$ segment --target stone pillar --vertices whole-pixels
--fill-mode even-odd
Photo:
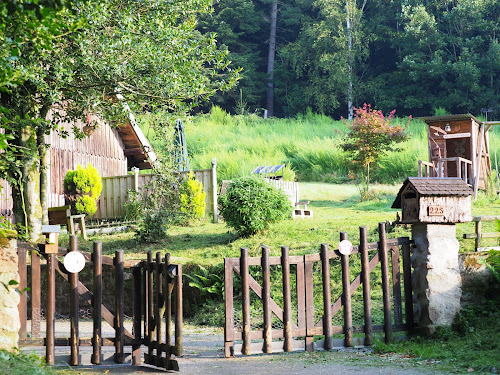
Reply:
[[[414,298],[414,312],[423,334],[432,334],[438,326],[450,326],[456,314],[460,310],[461,288],[461,278],[458,259],[459,245],[456,235],[456,224],[427,224],[419,223],[412,225],[412,237],[416,247],[413,252],[412,261],[413,270],[412,279]]]
[[[20,296],[16,289],[17,285],[9,285],[11,279],[19,282],[17,248],[16,233],[8,230],[0,233],[0,326],[0,349],[12,350],[14,348],[18,347],[18,332],[20,328],[20,320],[18,306],[20,300]]]

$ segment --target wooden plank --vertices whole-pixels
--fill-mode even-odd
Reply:
[[[177,274],[175,277],[175,343],[174,354],[179,357],[182,356],[183,348],[183,337],[182,333],[183,321],[183,285],[182,280],[183,274],[182,269],[182,265],[177,265]]]
[[[283,324],[284,346],[283,348],[285,352],[290,352],[293,350],[293,346],[292,339],[293,341],[292,330],[292,320],[291,297],[290,270],[289,255],[289,248],[283,245],[281,249],[282,251],[282,271],[283,293],[284,306],[283,309]]]
[[[387,343],[391,341],[392,335],[392,324],[391,311],[390,290],[389,277],[388,254],[388,250],[386,240],[385,223],[379,223],[379,236],[380,250],[379,248],[381,262],[382,282],[383,299],[384,309],[384,320],[385,342]]]
[[[37,251],[33,249],[31,252],[31,337],[40,337],[41,311],[41,277],[40,256]]]
[[[71,352],[70,357],[70,365],[75,366],[79,365],[79,305],[78,282],[79,277],[78,273],[71,273],[68,275],[70,287],[70,348]],[[78,244],[76,236],[72,235],[70,238],[70,252],[78,252]]]
[[[158,346],[161,346],[163,337],[162,336],[162,323],[163,313],[162,309],[163,305],[162,284],[162,278],[161,265],[162,261],[160,252],[156,252],[156,262],[154,263],[155,287],[154,289],[155,297],[154,319],[155,323],[156,342]],[[158,357],[162,357],[161,347],[159,347],[156,353]],[[159,367],[160,363],[155,364]]]
[[[392,276],[393,301],[394,311],[394,320],[396,324],[403,324],[402,301],[401,279],[400,262],[400,254],[399,247],[391,247]]]
[[[153,259],[151,250],[147,252],[146,268],[147,290],[147,299],[146,303],[147,309],[147,337],[146,344],[148,347],[148,355],[151,356],[153,355],[153,348],[151,344],[154,340],[153,341],[154,324],[154,320],[153,313],[154,315],[153,286],[153,267],[152,263]]]
[[[324,344],[324,350],[331,350],[333,346],[332,325],[332,318],[330,306],[331,306],[330,274],[329,262],[328,249],[328,244],[322,243],[320,251],[321,256],[322,272],[323,302],[323,332],[325,337]]]
[[[371,302],[370,277],[370,273],[369,258],[367,246],[367,227],[360,227],[360,241],[361,261],[362,265],[361,280],[363,284],[363,294],[364,316],[364,333],[365,331],[364,345],[369,346],[373,344],[372,327]]]
[[[55,268],[57,260],[54,254],[47,254],[47,295],[46,318],[46,363],[49,365],[54,365],[55,359]]]
[[[264,332],[264,340],[263,349],[264,353],[271,353],[272,339],[272,331],[271,311],[270,307],[271,293],[271,288],[269,259],[270,251],[267,246],[263,245],[262,248],[262,261],[263,291],[262,296],[263,310]]]
[[[251,355],[251,341],[249,336],[251,328],[250,321],[250,297],[249,276],[248,253],[248,248],[241,248],[240,269],[242,289],[242,323],[243,327],[242,331],[243,337],[243,342],[242,353],[245,355]]]
[[[306,296],[305,291],[305,277],[304,262],[296,264],[296,282],[297,304],[297,325],[299,329],[306,330],[306,304],[305,300]],[[302,261],[305,258],[301,257]]]
[[[305,292],[305,300],[306,322],[306,327],[305,350],[309,352],[314,351],[314,335],[311,331],[312,328],[314,328],[314,299],[313,292],[314,288],[313,281],[313,262],[304,261],[304,270]],[[304,260],[306,257],[304,255]]]
[[[232,349],[234,338],[234,301],[233,278],[233,260],[229,258],[224,258],[224,265],[225,272],[224,281],[225,303],[225,315],[224,338],[225,342],[224,353],[226,358],[233,356]]]
[[[342,279],[343,291],[344,319],[344,345],[347,347],[353,347],[352,317],[351,292],[350,283],[349,260],[349,255],[342,254],[341,257]],[[340,237],[340,241],[347,240],[347,232],[341,232]]]
[[[91,363],[96,364],[101,364],[102,330],[102,242],[95,241],[93,244],[93,294],[92,302],[93,330],[92,344],[93,348]]]
[[[403,266],[404,288],[405,310],[406,328],[409,333],[412,333],[413,329],[413,318],[414,320],[413,311],[413,294],[412,289],[411,266],[411,262],[410,245],[405,245],[402,247],[403,255]]]
[[[123,266],[124,250],[115,250],[115,301],[116,305],[115,328],[115,363],[124,363],[124,340],[125,336],[124,319],[124,268]]]

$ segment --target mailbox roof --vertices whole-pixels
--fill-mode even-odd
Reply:
[[[399,191],[395,201],[392,206],[392,208],[401,208],[401,195],[408,185],[409,183],[421,196],[469,196],[473,194],[473,190],[466,182],[459,178],[438,178],[416,177],[408,177]]]

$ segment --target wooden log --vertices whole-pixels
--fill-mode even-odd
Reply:
[[[55,254],[47,254],[47,291],[46,324],[46,363],[49,365],[54,365],[55,357],[55,267],[56,259]]]
[[[182,265],[177,265],[177,272],[175,284],[175,341],[174,354],[179,357],[182,356],[183,348],[183,336],[182,332],[183,322],[183,285],[182,280],[183,274],[182,269]]]
[[[285,246],[282,246],[281,249],[283,289],[283,298],[284,300],[283,315],[284,333],[283,331],[284,339],[284,345],[283,349],[285,352],[289,352],[293,351],[293,347],[292,316],[290,275],[289,248]]]
[[[91,360],[91,363],[96,364],[101,364],[102,330],[102,242],[94,242],[93,247],[93,264],[94,268],[93,273],[93,297],[92,301],[93,315],[93,335],[92,340],[93,352]]]
[[[154,264],[155,284],[155,301],[156,301],[154,313],[155,318],[155,322],[156,342],[158,346],[156,357],[158,359],[162,357],[161,345],[162,343],[162,308],[163,304],[162,287],[161,262],[162,258],[160,252],[156,252],[156,260]],[[157,362],[156,366],[160,367],[161,363]]]
[[[79,277],[78,273],[70,273],[68,277],[70,286],[70,348],[71,352],[70,357],[70,365],[75,366],[79,365],[79,304],[78,281]],[[78,243],[76,235],[70,235],[70,251],[74,252],[78,251]]]
[[[225,304],[225,315],[224,338],[225,341],[224,352],[226,358],[233,356],[232,350],[234,342],[234,306],[233,273],[233,261],[228,258],[224,258],[224,282]]]
[[[413,329],[413,322],[414,318],[413,313],[413,296],[412,287],[411,266],[411,262],[410,245],[402,245],[403,257],[403,266],[404,288],[405,310],[406,328],[409,333],[412,333]]]
[[[18,307],[20,322],[19,339],[27,339],[27,295],[25,291],[27,287],[27,251],[23,248],[18,248],[18,269],[19,277],[20,281],[18,287],[22,292],[20,296],[20,301]]]
[[[41,277],[40,256],[37,250],[33,249],[31,252],[31,338],[40,337],[41,319]]]
[[[154,312],[153,294],[153,274],[152,263],[153,259],[151,251],[148,251],[146,263],[147,281],[147,330],[148,334],[147,337],[148,355],[150,358],[153,354],[153,349],[151,345],[153,341],[154,324],[154,320],[153,316]]]
[[[401,283],[400,260],[400,252],[398,246],[391,247],[392,276],[393,303],[394,307],[394,318],[395,324],[403,324],[402,309],[402,298]]]
[[[353,338],[352,315],[352,311],[350,281],[349,259],[349,255],[341,254],[342,282],[343,288],[344,322],[344,345],[347,347],[353,347]],[[347,232],[340,232],[340,241],[347,240]]]
[[[124,339],[125,335],[124,328],[124,272],[123,264],[124,250],[115,250],[115,301],[116,305],[115,326],[115,363],[124,363]]]
[[[322,243],[320,253],[321,253],[322,271],[323,300],[323,332],[325,337],[324,344],[324,350],[331,350],[333,347],[332,324],[331,305],[330,273],[329,263],[328,248],[328,244]]]
[[[165,282],[165,318],[166,322],[165,333],[165,341],[167,348],[171,348],[170,347],[172,343],[171,336],[171,330],[172,308],[172,289],[174,281],[168,274],[168,268],[171,266],[170,255],[168,252],[165,256],[165,272],[164,276]],[[171,350],[169,349],[166,356],[170,355]]]
[[[364,346],[371,346],[373,343],[373,325],[371,313],[371,296],[370,277],[369,254],[368,255],[367,228],[365,227],[360,227],[360,247],[362,268],[361,277],[363,285],[363,294],[364,316],[364,331],[365,335],[364,340]]]
[[[243,344],[242,351],[243,355],[251,355],[251,347],[250,332],[251,328],[250,323],[250,292],[249,283],[248,248],[241,248],[240,269],[241,280],[242,286],[242,321],[243,327],[242,332]]]
[[[304,273],[305,295],[306,327],[305,350],[309,352],[314,352],[314,335],[311,331],[314,327],[314,296],[313,292],[314,288],[313,279],[313,262],[304,261]],[[304,254],[304,260],[306,257]]]
[[[262,264],[263,286],[262,300],[263,306],[264,335],[263,353],[272,353],[272,330],[271,313],[270,304],[271,296],[270,273],[269,258],[270,252],[268,246],[262,245]]]
[[[392,337],[392,327],[391,308],[389,276],[388,253],[385,228],[385,223],[379,223],[379,250],[381,262],[382,284],[383,293],[384,315],[384,322],[385,342],[387,343],[391,341]]]
[[[132,364],[138,367],[141,363],[141,340],[142,336],[141,331],[142,319],[141,306],[142,298],[141,271],[140,267],[136,267],[132,269],[133,279],[133,295],[134,293],[133,302],[133,331],[134,339],[132,347]]]

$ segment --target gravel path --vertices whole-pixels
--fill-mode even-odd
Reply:
[[[223,354],[223,336],[220,331],[208,330],[201,330],[187,327],[184,334],[184,355],[180,358],[175,358],[178,362],[180,370],[179,374],[186,375],[240,375],[244,374],[259,375],[291,375],[295,374],[308,375],[322,375],[331,374],[340,375],[355,374],[363,375],[374,374],[397,375],[410,375],[449,374],[437,369],[435,363],[421,362],[414,359],[403,358],[397,355],[377,356],[366,350],[348,350],[310,353],[300,352],[230,358],[225,358]],[[167,372],[146,366],[135,367],[129,364],[117,365],[110,361],[106,361],[102,366],[85,366],[72,367],[71,373],[90,375],[91,374],[163,374]],[[59,362],[58,367],[70,367],[60,362],[69,359],[69,347],[56,347],[56,357]],[[81,337],[90,337],[91,325],[80,321]],[[89,363],[91,347],[81,347],[82,361]],[[44,348],[24,348],[23,351],[29,352],[34,351],[40,355],[45,355]],[[110,358],[114,347],[103,347],[103,353]],[[56,328],[58,336],[67,330],[62,325]]]

